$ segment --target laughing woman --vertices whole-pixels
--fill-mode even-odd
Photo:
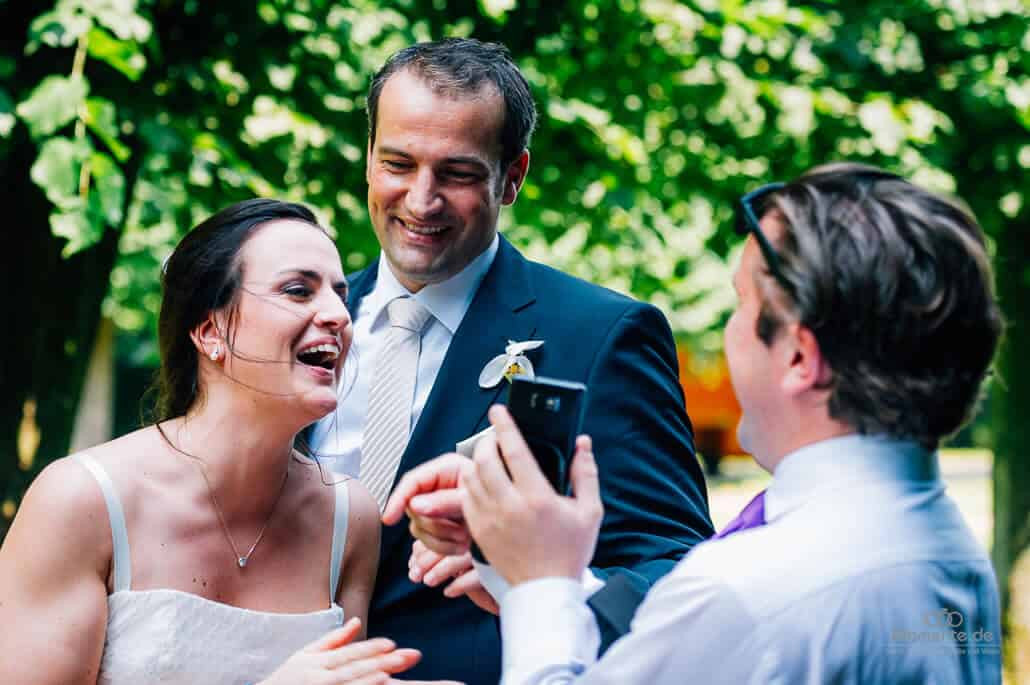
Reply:
[[[238,203],[205,220],[185,237],[166,263],[159,328],[161,359],[156,424],[48,465],[29,489],[0,553],[0,682],[26,684],[250,683],[377,683],[415,663],[419,655],[382,639],[360,642],[378,559],[379,525],[377,504],[356,480],[330,486],[315,462],[293,449],[297,431],[335,409],[337,380],[353,333],[344,302],[347,288],[336,247],[308,209],[297,205],[261,199]]]

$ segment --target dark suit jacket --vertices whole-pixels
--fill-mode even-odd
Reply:
[[[487,427],[487,407],[505,398],[507,382],[489,390],[478,387],[478,375],[489,360],[503,351],[508,340],[544,339],[543,347],[528,353],[538,374],[586,383],[588,389],[583,432],[592,435],[605,512],[592,566],[609,584],[591,600],[606,643],[627,629],[627,622],[646,590],[695,544],[712,535],[703,476],[694,455],[691,426],[686,415],[672,336],[665,317],[655,308],[525,259],[502,237],[498,253],[454,337],[427,402],[400,463],[399,473],[455,448],[456,443]],[[500,643],[497,620],[465,599],[445,599],[441,590],[408,581],[408,562],[412,541],[405,521],[383,530],[380,565],[369,615],[369,636],[388,636],[401,646],[421,649],[423,660],[403,677],[414,679],[456,679],[472,685],[496,685],[500,676]],[[351,278],[350,311],[375,286],[376,263]]]

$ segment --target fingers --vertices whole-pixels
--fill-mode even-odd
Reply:
[[[493,596],[483,587],[477,570],[473,568],[460,575],[444,589],[444,595],[450,598],[455,598],[465,595],[480,608],[495,615],[499,615],[499,606]]]
[[[445,519],[435,519],[416,516],[410,520],[409,530],[414,538],[423,542],[426,547],[442,555],[461,554],[468,550],[470,542],[470,535],[464,522],[458,523]]]
[[[495,616],[499,616],[500,612],[500,608],[498,603],[488,591],[483,589],[479,590],[470,591],[466,594],[471,601],[479,608]]]
[[[413,496],[408,503],[408,510],[418,515],[461,520],[461,513],[460,496],[456,487]]]
[[[356,683],[383,683],[388,681],[389,675],[399,673],[410,668],[420,660],[421,654],[415,649],[391,649],[391,652],[373,655],[353,659],[342,664],[328,666],[332,671],[332,682],[349,685]]]
[[[514,483],[519,486],[524,486],[534,490],[542,488],[553,490],[540,469],[526,442],[506,407],[494,404],[489,411],[489,419],[495,428],[498,447]]]
[[[386,638],[373,638],[351,644],[345,645],[326,652],[325,659],[322,663],[329,669],[338,669],[353,662],[357,662],[395,651],[396,645],[393,641]],[[355,672],[355,675],[363,675],[366,671]]]
[[[421,652],[415,649],[404,648],[393,651],[393,660],[384,670],[388,673],[392,674],[401,672],[409,669],[421,660]]]
[[[418,565],[426,569],[444,556],[430,549],[420,540],[416,539],[412,545],[412,550],[408,564],[410,569],[413,566]]]
[[[351,642],[359,633],[361,628],[361,622],[359,618],[355,617],[350,619],[341,627],[327,633],[315,641],[306,646],[302,651],[311,652],[322,652],[336,649]]]
[[[409,568],[409,579],[413,582],[417,583],[422,581],[423,574],[446,556],[429,549],[421,540],[416,539],[413,545],[408,564]]]
[[[478,573],[475,569],[470,569],[458,576],[449,584],[444,588],[443,593],[446,597],[452,598],[456,598],[482,588]]]
[[[391,526],[400,520],[411,498],[418,494],[456,487],[459,477],[462,464],[467,462],[467,459],[457,454],[452,453],[440,456],[405,473],[397,485],[387,503],[382,516],[383,523]]]
[[[434,587],[448,579],[457,577],[462,574],[472,569],[472,563],[471,554],[466,553],[459,555],[450,555],[444,557],[424,573],[423,581],[426,585]]]
[[[601,511],[601,503],[598,470],[592,451],[592,443],[590,437],[585,435],[579,435],[576,442],[576,451],[570,469],[570,476],[573,492],[573,496],[579,506],[584,509],[589,509],[591,514],[595,513],[594,509]]]
[[[478,475],[478,481],[486,496],[499,503],[510,494],[512,487],[512,482],[507,473],[499,449],[498,441],[499,435],[487,435],[480,439],[475,448],[473,459],[474,468],[469,471]]]
[[[357,679],[339,680],[334,681],[340,685],[355,685],[388,685],[393,682],[399,682],[393,680],[388,673],[376,672]]]

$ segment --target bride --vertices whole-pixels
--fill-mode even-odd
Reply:
[[[414,664],[420,655],[383,639],[361,641],[378,560],[379,526],[377,504],[355,479],[332,486],[314,461],[293,448],[299,430],[335,409],[337,380],[353,334],[345,303],[347,286],[336,247],[308,209],[298,205],[259,198],[236,204],[207,219],[185,237],[166,262],[159,327],[161,359],[156,424],[52,463],[33,481],[0,552],[0,682],[25,684],[162,683],[379,683]]]

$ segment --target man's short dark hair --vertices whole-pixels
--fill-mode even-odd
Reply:
[[[527,148],[536,123],[536,108],[527,82],[513,61],[506,47],[496,43],[489,43],[467,38],[449,38],[438,41],[419,43],[399,51],[392,56],[373,78],[368,94],[369,142],[374,146],[376,133],[378,101],[385,83],[393,74],[406,70],[421,78],[437,93],[452,97],[475,95],[486,85],[491,84],[504,98],[505,110],[501,133],[501,168],[506,168]]]
[[[789,312],[814,334],[831,370],[829,414],[864,434],[881,433],[914,440],[933,450],[942,438],[957,431],[971,416],[1003,329],[1003,317],[994,297],[992,272],[983,234],[972,215],[953,202],[899,178],[886,178],[881,170],[859,164],[840,163],[816,167],[775,193],[766,208],[781,213],[785,229],[775,247],[792,293],[771,277],[758,277],[764,302],[758,324],[758,335],[769,345]]]

